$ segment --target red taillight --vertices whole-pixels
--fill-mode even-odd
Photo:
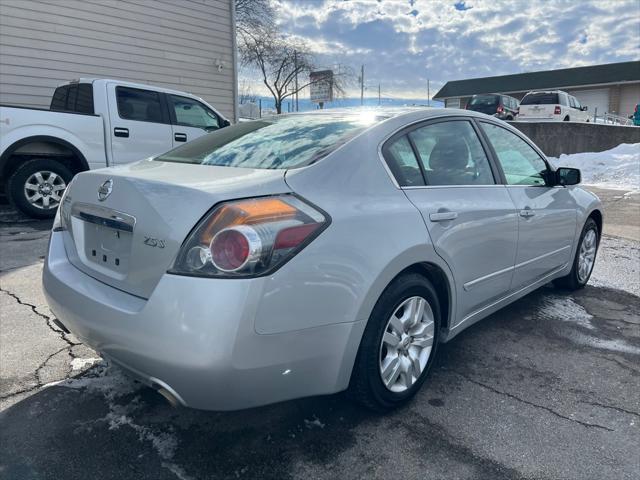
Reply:
[[[312,233],[321,225],[317,224],[305,224],[284,229],[279,232],[278,233],[274,243],[274,249],[276,250],[294,248],[300,245]]]
[[[215,267],[222,271],[228,272],[237,270],[243,267],[249,259],[250,249],[250,242],[247,236],[240,231],[235,229],[229,229],[219,232],[212,241],[210,248],[212,261]]]
[[[634,109],[634,113],[637,113],[638,111],[638,104],[636,104]]]
[[[502,105],[499,105],[497,108],[497,113],[503,113],[504,111],[504,109]]]
[[[560,115],[561,113],[561,107],[559,106],[555,106],[554,110],[554,114],[556,115]]]
[[[186,240],[169,272],[178,274],[217,277],[232,277],[262,275],[273,271],[293,256],[305,245],[319,234],[329,224],[329,219],[320,211],[293,195],[281,195],[240,200],[222,203],[203,219]]]

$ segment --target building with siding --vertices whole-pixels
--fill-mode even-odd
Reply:
[[[81,77],[121,79],[185,91],[203,98],[228,118],[237,120],[237,76],[234,7],[234,0],[141,0],[0,0],[0,104],[48,107],[54,90],[59,84]]]
[[[626,62],[544,71],[452,81],[447,82],[433,98],[443,101],[448,108],[464,108],[473,94],[502,93],[521,99],[528,92],[534,90],[563,90],[577,98],[582,105],[588,106],[588,111],[593,114],[597,111],[598,116],[610,113],[627,117],[633,113],[636,103],[640,103],[640,61]]]

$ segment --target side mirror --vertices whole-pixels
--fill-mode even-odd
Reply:
[[[556,177],[556,184],[563,186],[578,185],[581,181],[581,173],[579,169],[566,167],[560,167],[555,171]]]
[[[581,109],[583,111],[588,111],[588,106],[582,106]]]
[[[231,125],[230,121],[225,119],[222,119],[220,128],[222,128],[227,127]]]

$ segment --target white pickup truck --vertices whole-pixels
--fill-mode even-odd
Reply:
[[[29,216],[43,218],[54,216],[62,194],[73,175],[81,171],[132,162],[167,151],[183,143],[215,130],[229,125],[229,121],[203,100],[191,94],[167,89],[109,79],[80,79],[60,86],[54,92],[49,110],[10,106],[0,106],[0,187],[16,207]]]

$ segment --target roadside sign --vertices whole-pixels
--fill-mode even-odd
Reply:
[[[333,70],[323,70],[323,71],[310,72],[310,100],[315,103],[321,103],[333,101]]]

